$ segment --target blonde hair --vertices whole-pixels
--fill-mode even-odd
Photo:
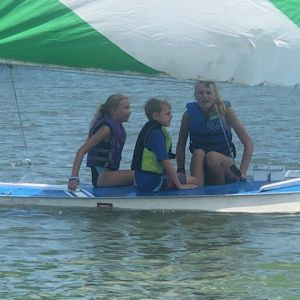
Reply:
[[[153,119],[153,113],[158,112],[156,113],[160,113],[162,111],[163,107],[168,106],[166,107],[171,108],[171,104],[166,100],[161,100],[157,98],[153,97],[154,98],[151,98],[146,102],[144,107],[145,113],[149,121],[152,121]]]
[[[125,99],[128,99],[128,97],[122,94],[114,94],[110,96],[109,96],[105,102],[105,103],[99,105],[93,119],[91,123],[91,125],[96,121],[94,120],[107,116],[111,116],[112,112],[113,109],[118,107],[121,101]]]
[[[210,116],[216,114],[220,114],[221,117],[225,120],[226,120],[226,108],[223,100],[219,94],[215,83],[211,81],[197,81],[195,85],[195,93],[200,86],[201,85],[205,87],[210,89],[214,93],[215,97],[215,105],[209,110],[208,115]]]

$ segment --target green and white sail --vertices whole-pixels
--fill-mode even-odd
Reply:
[[[204,79],[251,84],[267,83],[285,85],[300,84],[300,0],[294,0],[188,0],[184,1],[180,0],[55,0],[0,0],[0,61],[15,61],[47,65],[57,65],[75,68],[90,68],[121,72],[135,72],[145,74],[153,74],[166,73],[177,78]]]

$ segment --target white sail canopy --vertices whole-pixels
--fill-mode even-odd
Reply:
[[[252,85],[261,83],[285,85],[295,85],[300,83],[300,30],[299,26],[300,2],[295,1],[237,0],[224,1],[218,0],[166,0],[162,1],[114,0],[105,1],[89,0],[62,0],[58,1],[30,0],[22,4],[9,5],[0,4],[0,12],[4,17],[0,19],[0,26],[5,29],[0,35],[0,58],[47,64],[63,65],[73,67],[97,68],[106,70],[122,72],[130,71],[151,74],[162,72],[178,78],[193,79],[203,79]]]

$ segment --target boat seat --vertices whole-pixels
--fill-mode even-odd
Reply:
[[[300,178],[300,170],[290,170],[285,173],[285,178]]]

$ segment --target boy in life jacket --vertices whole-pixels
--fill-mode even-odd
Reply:
[[[100,105],[91,124],[89,135],[87,139],[77,152],[74,161],[71,176],[68,182],[68,188],[71,190],[75,190],[79,184],[80,181],[78,176],[84,155],[87,153],[87,166],[91,168],[92,178],[92,184],[96,187],[114,186],[129,185],[133,183],[133,172],[130,170],[119,170],[121,155],[126,138],[126,133],[122,123],[127,122],[131,113],[129,100],[125,95],[119,94],[115,94],[110,96],[109,96],[105,103]]]
[[[180,189],[184,189],[196,187],[195,183],[196,179],[192,177],[188,177],[184,176],[180,181],[174,168],[170,157],[172,157],[171,150],[172,142],[169,134],[165,127],[169,126],[172,118],[171,109],[171,105],[165,100],[160,100],[156,98],[150,98],[145,105],[145,113],[149,121],[144,125],[138,136],[134,151],[131,169],[135,171],[135,183],[139,191],[146,192],[153,192],[176,188]]]

